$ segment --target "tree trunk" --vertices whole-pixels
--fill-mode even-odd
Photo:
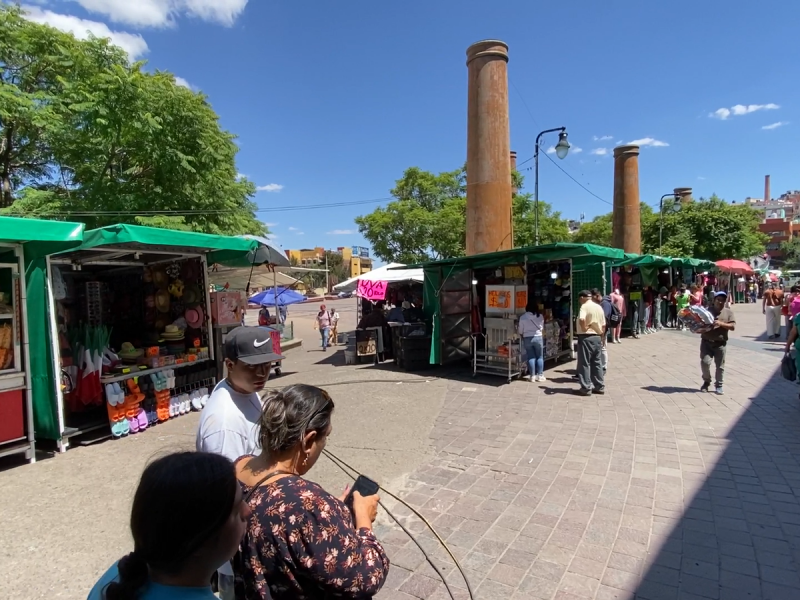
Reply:
[[[2,145],[0,155],[0,208],[5,208],[10,207],[13,201],[11,178],[12,138],[13,134],[13,125],[10,124],[5,127],[5,138]]]

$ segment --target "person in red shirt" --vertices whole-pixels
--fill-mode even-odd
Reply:
[[[702,290],[699,286],[693,285],[691,287],[690,302],[690,306],[702,306],[703,300],[703,294]]]

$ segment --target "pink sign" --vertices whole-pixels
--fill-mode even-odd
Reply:
[[[358,281],[357,295],[372,301],[381,301],[385,299],[386,291],[389,284],[385,281],[371,281],[362,279]]]

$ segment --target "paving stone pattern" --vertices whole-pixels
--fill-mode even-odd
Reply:
[[[546,370],[549,381],[543,384],[486,379],[450,381],[444,407],[430,436],[437,451],[435,458],[412,474],[404,497],[430,520],[464,567],[477,599],[641,600],[700,599],[800,599],[800,460],[800,388],[776,375],[781,355],[779,346],[762,347],[750,342],[729,346],[724,396],[699,392],[699,338],[692,334],[667,331],[611,346],[606,395],[586,398],[572,394],[578,386],[570,377],[574,362]],[[444,599],[450,596],[422,554],[398,529],[382,535],[392,561],[391,573],[380,600]],[[444,550],[407,510],[395,507],[446,577],[458,600],[468,598],[465,584]],[[752,339],[763,332],[762,316],[751,307],[739,307],[739,339],[743,326],[753,329]]]

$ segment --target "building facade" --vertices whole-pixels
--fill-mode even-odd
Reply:
[[[754,198],[745,198],[745,204],[758,211],[761,218],[760,231],[768,235],[770,239],[766,246],[767,253],[775,264],[783,264],[784,254],[781,249],[781,245],[792,238],[800,236],[800,191],[795,190],[786,193],[777,198],[771,198],[767,200]]]
[[[369,254],[369,248],[355,246],[351,247],[339,247],[334,251],[342,256],[342,263],[346,268],[350,278],[359,276],[372,270],[373,261]],[[308,249],[286,250],[286,254],[292,264],[299,267],[314,268],[325,268],[326,260],[326,251],[322,246]]]

